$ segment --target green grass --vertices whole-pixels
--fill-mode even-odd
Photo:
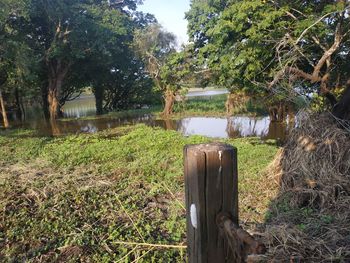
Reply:
[[[192,98],[188,100],[184,103],[179,102],[175,104],[174,110],[175,116],[221,116],[226,116],[226,110],[225,106],[227,95],[219,95],[213,96],[206,98],[204,97]],[[243,108],[238,108],[231,114],[236,115],[242,115],[240,114],[256,116],[261,115],[266,115],[267,113],[263,106],[256,102],[249,101]]]
[[[0,262],[52,262],[56,260],[63,262],[74,262],[78,259],[83,262],[131,262],[139,257],[139,262],[181,262],[186,256],[186,251],[179,249],[163,249],[120,245],[119,241],[144,242],[155,244],[183,244],[185,240],[185,212],[183,208],[184,203],[183,160],[182,152],[184,145],[208,142],[213,140],[200,136],[184,137],[179,133],[140,125],[115,129],[92,135],[77,135],[58,138],[47,138],[35,137],[33,132],[20,130],[0,132],[0,254]],[[258,138],[222,140],[238,148],[239,172],[240,218],[251,223],[263,222],[271,195],[271,189],[266,192],[266,181],[263,171],[273,158],[278,148],[274,142],[262,142]]]

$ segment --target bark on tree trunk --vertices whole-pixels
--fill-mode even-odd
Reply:
[[[288,117],[288,123],[294,123],[295,121],[295,111],[293,105],[289,104],[288,106],[287,104],[287,111],[286,113]]]
[[[174,92],[168,89],[165,93],[164,96],[165,104],[163,112],[163,116],[167,117],[171,115],[173,112],[173,108],[175,101],[175,96]]]
[[[277,112],[277,108],[276,106],[273,106],[269,107],[269,113],[270,121],[272,122],[276,122],[278,119]]]
[[[177,130],[177,128],[176,121],[169,119],[165,119],[164,121],[165,125],[165,129],[168,130]]]
[[[226,103],[225,104],[227,115],[232,115],[235,111],[242,112],[246,110],[248,101],[249,101],[249,97],[243,92],[234,92],[236,93],[232,93],[228,94]]]
[[[0,91],[0,101],[1,111],[3,119],[4,126],[5,128],[9,128],[9,121],[8,121],[6,109],[4,101],[1,90]]]
[[[49,105],[49,109],[50,119],[53,120],[57,119],[59,115],[59,104],[57,87],[55,86],[49,86],[48,99]]]
[[[18,119],[23,120],[24,118],[24,109],[20,95],[19,89],[17,88],[15,88],[14,95],[15,95],[16,107],[16,115]]]
[[[96,103],[96,115],[102,115],[104,113],[103,106],[104,90],[102,87],[99,87],[94,90],[94,94]]]
[[[283,103],[279,103],[278,108],[278,120],[279,122],[283,122],[285,119],[285,114],[286,116],[285,111],[286,111],[285,106]]]
[[[227,115],[231,115],[233,113],[235,106],[235,99],[233,97],[234,95],[230,93],[229,95],[228,93],[227,99],[225,104],[226,110]]]
[[[332,111],[333,115],[340,119],[346,120],[350,120],[350,80],[349,80],[345,91],[338,103],[334,106]]]
[[[48,93],[48,97],[49,109],[50,119],[54,120],[58,118],[60,114],[60,109],[59,96],[62,86],[62,80],[57,77],[56,77],[52,79],[49,79]]]
[[[287,114],[287,106],[282,102],[281,102],[274,106],[270,106],[269,109],[269,114],[271,122],[283,122],[286,120]]]
[[[50,123],[52,131],[52,135],[54,136],[58,136],[61,135],[61,130],[59,125],[57,121],[58,120],[52,119],[51,118]]]
[[[48,80],[49,81],[48,86],[48,98],[50,118],[52,120],[54,120],[61,116],[61,106],[59,101],[59,97],[61,93],[63,82],[68,72],[70,66],[66,64],[65,64],[60,60],[56,61],[58,62],[49,62],[47,63],[49,67]]]
[[[48,95],[48,84],[46,82],[42,85],[41,89],[42,101],[42,108],[44,116],[46,120],[49,120],[50,116],[49,110]]]

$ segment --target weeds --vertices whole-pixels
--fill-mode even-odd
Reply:
[[[106,131],[92,135],[81,134],[58,138],[37,138],[29,131],[13,131],[0,133],[0,188],[0,261],[53,262],[65,262],[79,260],[83,262],[160,262],[180,262],[185,260],[186,251],[183,247],[186,241],[185,230],[184,192],[182,160],[182,149],[185,144],[209,142],[208,138],[197,136],[187,138],[176,132],[138,125]],[[262,187],[266,180],[261,172],[272,159],[278,148],[273,144],[261,143],[259,139],[238,139],[224,141],[237,147],[239,154],[240,196],[241,220],[248,224],[262,222],[273,190],[266,191],[266,187]]]

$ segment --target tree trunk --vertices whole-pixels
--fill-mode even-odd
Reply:
[[[174,92],[168,89],[165,93],[164,96],[165,104],[163,112],[163,116],[167,117],[171,115],[172,115],[173,111],[173,107],[175,102],[175,96]]]
[[[278,119],[278,108],[275,106],[270,106],[268,110],[269,112],[270,121],[272,122],[276,122]]]
[[[249,100],[249,97],[243,92],[238,92],[228,94],[226,103],[225,104],[227,115],[232,115],[235,111],[238,112],[243,112],[247,110],[247,107],[246,107]]]
[[[230,93],[229,95],[228,93],[227,99],[225,104],[226,110],[227,115],[232,115],[233,112],[235,107],[235,103],[234,94]]]
[[[58,136],[62,134],[61,131],[60,127],[57,121],[58,120],[52,119],[51,118],[50,123],[53,137],[54,136]]]
[[[344,93],[339,101],[333,108],[332,112],[334,116],[340,119],[345,120],[350,120],[350,81],[348,81],[346,89]]]
[[[272,122],[282,122],[286,121],[287,117],[287,106],[284,102],[280,102],[273,106],[269,106],[268,108],[270,120]]]
[[[48,76],[48,98],[49,110],[50,120],[54,120],[61,116],[61,106],[59,101],[59,97],[61,93],[63,82],[67,74],[70,67],[70,64],[66,64],[61,61],[62,60],[58,60],[56,61],[47,61],[47,66],[49,67]]]
[[[45,83],[43,83],[41,87],[42,103],[42,108],[44,116],[46,120],[49,120],[50,116],[49,110],[48,95],[48,85],[45,81]]]
[[[23,120],[24,118],[24,113],[25,115],[23,104],[21,98],[20,93],[18,88],[15,88],[14,94],[16,103],[16,115],[19,120]]]
[[[165,125],[165,129],[168,130],[177,130],[177,125],[175,120],[169,119],[165,119],[164,121]]]
[[[61,74],[59,75],[49,79],[48,91],[48,95],[49,113],[50,119],[54,120],[62,116],[61,107],[59,100],[59,97],[61,92],[63,81],[65,74]]]
[[[286,119],[286,108],[284,104],[285,103],[280,102],[282,103],[279,103],[278,108],[278,121],[280,122],[284,122]]]
[[[100,87],[94,89],[94,93],[96,104],[96,115],[102,115],[104,113],[103,106],[104,92],[104,88]]]
[[[3,119],[4,126],[5,128],[9,128],[9,121],[8,121],[6,109],[4,101],[1,90],[0,91],[0,101],[1,111]]]
[[[59,115],[59,108],[60,110],[58,95],[58,87],[55,85],[50,86],[49,84],[48,98],[49,108],[50,119],[53,120],[57,119]]]
[[[292,124],[293,126],[295,122],[295,111],[293,105],[289,104],[287,107],[288,123]]]

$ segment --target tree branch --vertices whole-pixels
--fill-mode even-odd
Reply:
[[[277,84],[280,79],[286,74],[290,75],[294,74],[293,79],[294,80],[302,78],[309,81],[314,83],[317,82],[321,81],[321,78],[318,77],[316,80],[313,75],[305,72],[297,68],[287,66],[282,70],[278,72],[275,76],[273,81],[267,86],[270,88],[271,88]]]
[[[341,43],[342,39],[341,31],[340,26],[341,28],[341,24],[340,21],[337,25],[336,31],[335,33],[334,42],[332,46],[325,52],[317,64],[314,68],[313,75],[312,73],[313,78],[317,79],[319,76],[321,70],[324,65],[327,61],[334,53],[339,47]]]
[[[314,23],[304,30],[295,43],[297,45],[302,39],[309,30],[323,20],[323,19],[332,14],[336,12],[330,12],[332,13],[328,13],[323,16],[320,18]]]

